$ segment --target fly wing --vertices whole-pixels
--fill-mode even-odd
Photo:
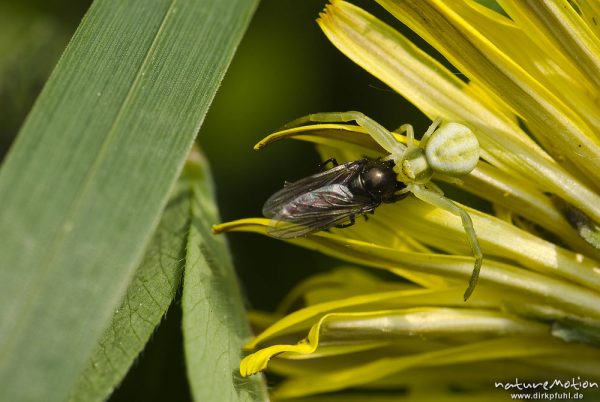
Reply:
[[[331,184],[316,189],[303,194],[286,204],[273,216],[267,231],[272,236],[285,239],[303,236],[322,230],[327,229],[346,220],[350,217],[373,209],[377,204],[367,197],[352,194],[348,187],[342,184]]]
[[[360,171],[366,160],[360,160],[339,165],[331,169],[307,177],[294,182],[286,182],[284,187],[271,196],[264,204],[262,212],[265,217],[273,218],[277,215],[289,204],[298,198],[304,195],[329,185],[334,184],[345,184],[352,180]]]

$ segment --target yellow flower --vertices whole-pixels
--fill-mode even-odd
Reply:
[[[299,285],[273,314],[253,312],[250,319],[264,331],[246,345],[252,352],[241,364],[242,375],[250,375],[267,367],[285,378],[272,392],[281,399],[363,387],[359,400],[377,389],[382,400],[398,398],[394,391],[410,392],[414,400],[441,400],[457,390],[473,397],[496,395],[506,401],[508,391],[495,383],[508,384],[522,379],[532,383],[568,378],[600,383],[600,259],[598,226],[600,211],[600,8],[596,1],[541,0],[537,1],[499,0],[503,15],[470,0],[377,0],[379,4],[431,44],[466,77],[464,81],[388,25],[350,3],[333,0],[317,21],[331,42],[346,55],[416,105],[429,117],[462,123],[474,131],[481,146],[481,160],[475,170],[454,185],[493,203],[495,216],[468,207],[484,256],[480,284],[467,304],[461,298],[474,264],[459,218],[412,197],[380,208],[368,222],[288,241],[327,254],[347,262],[388,271],[409,281],[396,281],[347,266],[326,275],[316,276]],[[387,155],[358,125],[315,124],[279,131],[257,144],[258,148],[285,137],[315,142],[321,155],[346,161]],[[270,220],[255,217],[215,226],[215,231],[249,231],[266,234]],[[300,299],[304,307],[290,312]]]

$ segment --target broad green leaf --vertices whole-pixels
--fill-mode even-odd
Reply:
[[[219,221],[217,210],[213,203],[211,194],[199,185],[199,180],[189,180],[189,186],[191,223],[187,240],[182,300],[184,345],[188,378],[195,401],[233,402],[238,401],[267,401],[268,397],[260,376],[246,379],[241,378],[239,366],[242,356],[242,348],[244,343],[251,335],[245,316],[245,312],[235,274],[224,237],[214,235],[210,227]]]
[[[157,225],[168,196],[226,68],[257,4],[257,0],[208,1],[178,0],[131,0],[123,2],[96,0],[87,13],[26,121],[0,172],[0,396],[1,401],[61,401],[66,400],[120,301],[135,269],[141,262],[144,248]]]
[[[116,310],[111,325],[105,333],[75,391],[70,401],[92,402],[105,400],[120,382],[135,359],[142,350],[169,307],[178,290],[184,266],[195,267],[194,263],[186,262],[188,242],[196,240],[197,230],[190,230],[192,220],[196,217],[192,214],[199,206],[203,210],[215,211],[213,190],[210,175],[206,161],[198,152],[193,152],[185,167],[182,175],[177,182],[156,232],[146,252],[143,262],[137,270],[120,307]],[[231,303],[232,311],[224,312],[233,316],[231,321],[239,324],[239,334],[234,334],[233,339],[247,338],[250,334],[245,326],[244,310],[238,297],[235,303]],[[223,242],[220,241],[210,245],[228,265],[227,250],[223,249]],[[228,280],[235,291],[235,272],[228,267]],[[245,383],[249,386],[257,387],[253,392],[258,396],[260,384],[257,379]],[[208,370],[212,370],[215,364],[212,360],[207,359],[200,363],[206,365]],[[200,317],[199,323],[203,325],[211,317]],[[239,361],[235,361],[235,352],[232,361],[236,372]],[[233,344],[234,350],[241,351],[241,344]],[[195,318],[192,313],[191,326],[197,325]],[[232,299],[235,293],[229,293],[227,297]],[[205,375],[198,380],[207,381]],[[222,373],[221,381],[228,374]],[[191,289],[192,298],[196,289]],[[219,382],[219,387],[227,384]],[[228,327],[225,332],[234,329]]]
[[[104,401],[121,381],[145,345],[167,311],[180,286],[185,260],[186,239],[190,224],[190,206],[189,163],[177,183],[164,212],[158,227],[145,253],[144,259],[136,271],[133,279],[120,306],[114,313],[112,321],[98,345],[71,397],[71,401],[91,402],[96,401]],[[194,177],[200,183],[202,177]]]

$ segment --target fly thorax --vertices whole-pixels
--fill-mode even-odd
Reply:
[[[387,162],[371,161],[365,167],[357,178],[358,186],[359,191],[363,191],[371,197],[375,201],[381,202],[383,200],[392,197],[397,188],[396,175],[393,169],[393,165]]]
[[[431,179],[433,172],[427,160],[424,149],[416,147],[409,147],[405,152],[400,162],[400,175],[405,177],[408,181],[418,183],[425,183]]]

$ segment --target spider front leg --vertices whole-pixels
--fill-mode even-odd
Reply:
[[[412,125],[408,124],[403,124],[395,131],[399,134],[401,134],[406,133],[407,141],[407,146],[409,147],[413,145],[414,143],[414,129]]]
[[[441,123],[441,118],[436,118],[428,128],[427,130],[424,134],[421,139],[421,147],[425,147],[427,143],[427,142],[431,136],[439,126]]]
[[[469,298],[477,285],[483,257],[477,236],[475,232],[471,218],[467,212],[442,195],[417,184],[411,186],[411,191],[415,196],[423,201],[440,208],[460,217],[471,248],[475,259],[474,269],[470,278],[468,287],[464,294],[465,302]]]
[[[347,112],[329,112],[312,114],[293,120],[282,127],[282,129],[287,129],[303,125],[309,123],[342,123],[354,121],[360,126],[364,128],[371,137],[383,148],[390,154],[400,154],[405,150],[405,146],[396,140],[393,135],[384,127],[372,119],[360,112],[356,111],[349,111]]]
[[[398,134],[402,134],[406,132],[407,144],[409,147],[414,145],[414,129],[412,125],[408,124],[404,124],[394,131]],[[432,135],[442,122],[441,118],[436,118],[428,128],[422,137],[420,141],[420,145],[423,149],[431,135]]]

